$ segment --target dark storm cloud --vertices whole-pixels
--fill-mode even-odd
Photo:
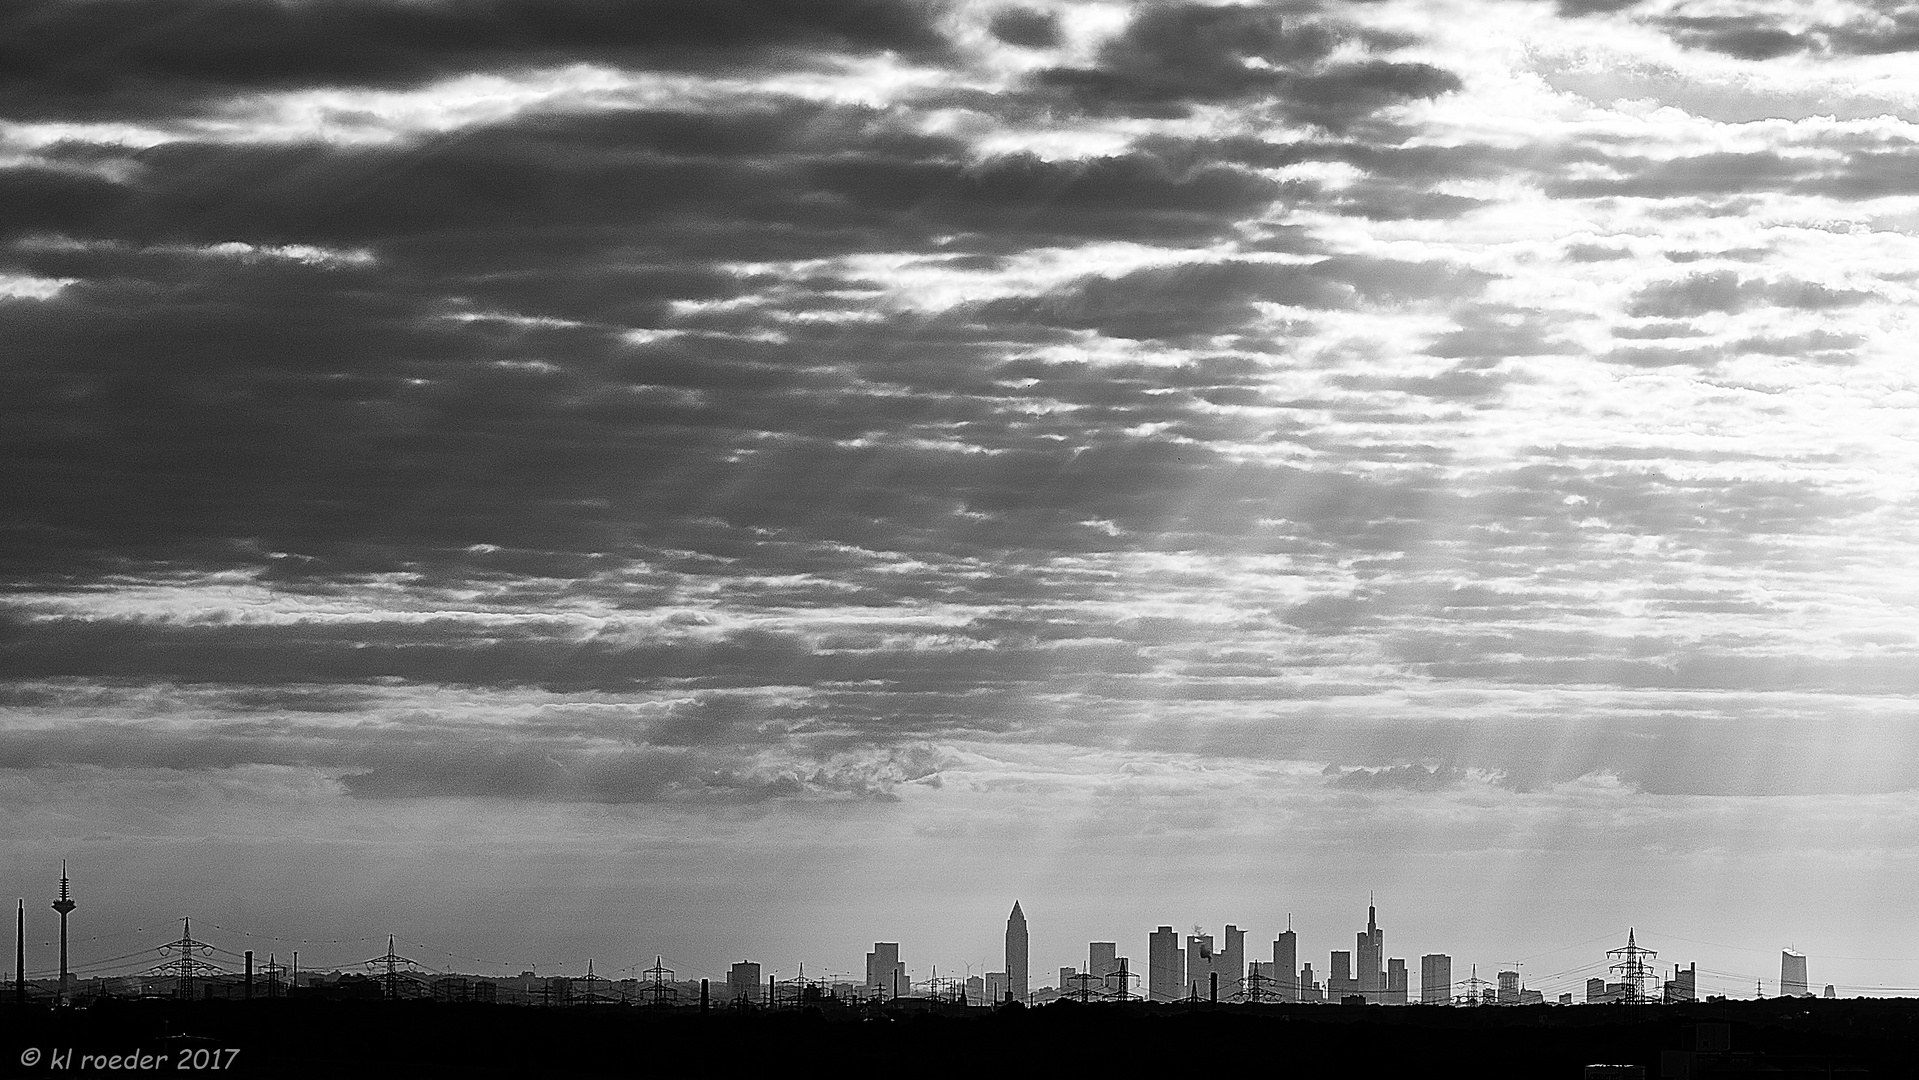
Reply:
[[[139,154],[136,179],[125,185],[49,169],[2,170],[0,180],[10,186],[0,236],[46,233],[175,242],[251,240],[336,244],[384,244],[403,260],[435,258],[443,273],[513,260],[513,282],[538,287],[549,273],[620,255],[616,267],[649,250],[683,259],[818,257],[844,251],[922,247],[957,229],[996,247],[1100,238],[1189,244],[1215,235],[1278,198],[1279,186],[1253,172],[1225,165],[1178,166],[1147,154],[1054,163],[1017,155],[973,163],[961,143],[904,132],[894,116],[875,110],[787,103],[725,115],[635,111],[602,116],[529,119],[407,146],[367,148],[167,145]]]
[[[898,784],[931,778],[945,762],[945,755],[926,745],[908,745],[874,756],[758,767],[714,753],[668,749],[570,752],[533,745],[518,747],[470,745],[451,749],[422,747],[393,755],[395,759],[364,772],[346,774],[341,780],[350,794],[362,798],[454,797],[610,803],[644,803],[678,800],[741,802],[811,796],[887,799]]]
[[[1665,159],[1623,157],[1606,162],[1616,174],[1612,177],[1586,176],[1576,179],[1549,178],[1543,186],[1554,197],[1573,198],[1608,196],[1628,196],[1660,198],[1688,195],[1713,195],[1794,189],[1828,169],[1828,163],[1788,156],[1778,149],[1744,152],[1718,152]]]
[[[1052,13],[1025,9],[1009,8],[996,14],[989,25],[992,33],[1006,43],[1037,49],[1055,47],[1060,41],[1058,18]]]
[[[616,692],[686,688],[718,689],[864,683],[929,693],[956,693],[991,685],[1016,685],[1072,672],[1137,673],[1152,666],[1138,646],[1094,633],[1050,645],[1014,633],[1003,641],[979,629],[957,629],[948,647],[851,647],[859,642],[828,642],[841,648],[820,648],[799,633],[745,630],[710,639],[668,634],[642,635],[580,633],[551,621],[508,627],[450,617],[411,624],[349,622],[268,626],[171,624],[146,622],[46,620],[0,626],[0,676],[17,680],[89,678],[268,687],[288,683],[412,683]],[[724,727],[735,742],[746,729],[748,716],[715,704],[695,715],[677,716],[660,727],[663,743],[695,745]],[[1030,581],[1013,583],[1028,598],[1038,592]],[[781,598],[740,596],[741,602],[777,603]],[[965,648],[968,639],[1004,647]]]
[[[1553,333],[1561,324],[1524,311],[1504,312],[1481,309],[1463,316],[1459,329],[1438,335],[1424,350],[1429,355],[1448,358],[1495,360],[1508,357],[1552,354],[1570,350],[1568,343]]]
[[[457,4],[411,3],[400,0],[317,0],[295,4],[255,3],[244,0],[22,0],[0,13],[0,95],[14,119],[161,116],[195,110],[242,92],[339,85],[405,87],[456,74],[588,62],[671,69],[712,67],[738,73],[743,63],[790,65],[804,52],[899,52],[931,57],[945,51],[929,5],[893,0],[494,0]]]
[[[1863,335],[1822,330],[1813,330],[1798,334],[1769,337],[1756,337],[1741,339],[1731,343],[1730,348],[1738,352],[1778,356],[1787,356],[1827,363],[1846,363],[1856,359],[1856,350],[1868,340]]]
[[[1352,389],[1366,391],[1386,391],[1414,395],[1440,401],[1475,402],[1493,398],[1502,391],[1508,380],[1503,376],[1467,367],[1456,367],[1432,376],[1396,376],[1378,375],[1337,377],[1333,384]]]
[[[1683,44],[1709,49],[1748,60],[1765,60],[1817,48],[1822,44],[1819,37],[1790,31],[1756,21],[1752,15],[1709,17],[1671,17],[1659,20],[1659,24]]]
[[[1889,148],[1875,135],[1836,133],[1812,139],[1807,147],[1786,147],[1749,151],[1719,151],[1668,158],[1627,155],[1609,156],[1578,152],[1551,158],[1540,156],[1523,163],[1540,172],[1542,189],[1557,198],[1623,197],[1668,199],[1685,196],[1710,197],[1774,192],[1857,201],[1919,192],[1914,150],[1906,147]],[[1587,259],[1612,248],[1579,245]],[[1571,165],[1581,166],[1581,174],[1570,178],[1564,170]],[[1752,252],[1723,252],[1716,257],[1751,256]],[[1594,175],[1590,167],[1599,164],[1612,175]]]
[[[1071,329],[1095,329],[1112,336],[1139,339],[1171,339],[1231,332],[1258,317],[1257,303],[1324,309],[1352,308],[1367,302],[1393,304],[1469,295],[1492,278],[1481,272],[1440,262],[1414,262],[1363,256],[1334,256],[1309,264],[1233,261],[1143,269],[1116,277],[1088,276],[1072,288],[1029,299],[993,301],[979,306],[971,316],[986,323],[1017,322]]]
[[[1831,56],[1876,55],[1919,50],[1919,8],[1906,3],[1875,5],[1870,18],[1842,23],[1787,24],[1770,12],[1720,16],[1661,16],[1651,21],[1683,44],[1750,60],[1764,60],[1802,53]]]
[[[1229,332],[1256,318],[1255,301],[1316,308],[1343,307],[1354,299],[1351,289],[1302,267],[1267,263],[1229,262],[1140,270],[1115,278],[1092,276],[1072,290],[1029,299],[994,301],[982,306],[974,316],[985,322],[1029,322],[1071,329],[1096,329],[1113,336],[1141,339],[1170,338]]]
[[[749,801],[798,796],[886,798],[896,784],[929,778],[947,763],[948,755],[920,741],[876,749],[869,738],[802,737],[785,740],[783,749],[766,757],[773,741],[711,734],[695,741],[676,741],[665,727],[686,718],[697,728],[716,711],[738,711],[739,704],[705,698],[670,711],[669,721],[648,727],[598,724],[586,734],[556,722],[476,730],[455,723],[401,719],[370,729],[235,722],[188,726],[92,721],[0,733],[0,770],[57,770],[78,766],[118,770],[215,771],[260,766],[336,771],[349,794],[365,798],[471,797],[580,802]]]
[[[1648,285],[1635,294],[1627,308],[1627,314],[1639,317],[1681,318],[1711,313],[1734,313],[1754,307],[1776,307],[1815,311],[1854,306],[1872,299],[1875,294],[1861,290],[1839,289],[1813,282],[1791,279],[1763,280],[1728,270],[1691,275],[1679,280]]]
[[[662,543],[693,519],[858,529],[882,547],[941,529],[953,505],[918,493],[1000,486],[947,471],[941,455],[843,450],[827,442],[900,432],[917,423],[965,423],[982,444],[1016,446],[1007,390],[992,384],[1002,326],[958,331],[906,315],[869,327],[791,325],[778,316],[847,308],[844,291],[884,286],[855,276],[723,273],[716,261],[920,248],[945,265],[992,268],[1003,249],[1106,238],[1189,243],[1217,236],[1273,200],[1275,185],[1238,167],[1170,164],[1151,154],[1055,164],[1017,156],[970,165],[950,142],[902,133],[876,110],[793,105],[716,116],[650,112],[510,124],[410,148],[164,146],[142,154],[133,180],[119,184],[55,170],[2,170],[23,197],[0,205],[1,264],[29,274],[78,280],[54,300],[0,304],[13,365],[1,374],[9,451],[0,476],[16,514],[5,563],[16,580],[97,575],[127,559],[266,566],[274,581],[311,586],[342,574],[455,567],[481,578],[593,576],[650,534]],[[1195,292],[1156,300],[1164,317],[1196,330],[1237,313]],[[329,262],[247,255],[235,243],[315,245],[358,255]],[[1131,423],[1170,418],[1143,381],[1125,389]],[[619,338],[628,327],[687,334],[636,346]],[[858,491],[841,486],[845,476],[872,476]]]
[[[1040,74],[1040,85],[1070,95],[1082,109],[1097,112],[1124,111],[1146,116],[1179,116],[1199,104],[1270,102],[1302,119],[1336,131],[1388,105],[1447,93],[1462,87],[1456,75],[1431,65],[1384,60],[1332,61],[1328,58],[1342,42],[1361,36],[1350,30],[1284,11],[1267,7],[1170,3],[1147,6],[1117,39],[1107,44],[1093,68],[1054,68]]]
[[[1638,5],[1643,0],[1556,0],[1555,6],[1560,13],[1574,17],[1589,15],[1610,13],[1628,9]]]

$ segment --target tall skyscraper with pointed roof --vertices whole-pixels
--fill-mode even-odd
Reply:
[[[1373,904],[1373,897],[1369,895],[1368,919],[1367,928],[1357,935],[1356,949],[1357,968],[1356,977],[1358,990],[1369,1003],[1383,1003],[1385,987],[1383,960],[1383,932],[1376,924],[1376,909]]]
[[[1024,1002],[1029,994],[1029,946],[1027,922],[1017,899],[1008,918],[1005,941],[1005,961],[1009,992],[1013,999]]]

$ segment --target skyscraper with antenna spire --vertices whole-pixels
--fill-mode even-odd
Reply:
[[[1385,982],[1383,962],[1383,932],[1377,925],[1373,894],[1369,893],[1368,920],[1366,929],[1358,934],[1356,955],[1357,965],[1356,980],[1358,989],[1368,1003],[1384,1003]]]
[[[69,971],[68,950],[68,915],[77,906],[70,896],[69,880],[63,859],[58,899],[50,906],[60,914],[60,970],[57,1000],[64,1005],[69,998],[71,976]]]
[[[1273,943],[1273,962],[1279,999],[1283,1001],[1295,1001],[1300,999],[1300,986],[1297,936],[1291,925],[1291,913],[1287,918],[1287,929],[1279,934]]]

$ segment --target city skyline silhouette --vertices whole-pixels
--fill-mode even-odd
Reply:
[[[740,970],[750,968],[753,994],[765,979],[842,994],[849,1000],[959,996],[972,1005],[1063,1000],[1238,1003],[1342,1003],[1349,997],[1375,1005],[1603,1004],[1623,1000],[1663,1003],[1721,998],[1819,996],[1819,982],[1808,980],[1808,954],[1784,947],[1775,976],[1677,962],[1653,963],[1659,953],[1638,948],[1636,927],[1629,927],[1624,948],[1610,948],[1603,937],[1485,966],[1490,978],[1481,978],[1479,961],[1429,949],[1416,958],[1389,955],[1375,905],[1369,902],[1357,949],[1335,947],[1316,957],[1303,949],[1291,919],[1272,941],[1269,960],[1258,937],[1247,951],[1248,928],[1228,923],[1218,937],[1197,923],[1184,933],[1166,924],[1149,933],[1136,961],[1123,940],[1084,942],[1079,961],[1054,968],[1061,976],[1044,985],[1006,974],[1029,971],[1030,930],[1017,900],[1005,926],[1000,963],[948,963],[941,979],[939,958],[916,958],[909,942],[877,942],[861,971],[816,959],[809,979],[804,959],[787,971],[755,960],[725,965],[708,959],[680,957],[670,971],[659,953],[646,973],[611,952],[596,978],[593,957],[571,963],[533,960],[487,959],[416,942],[431,960],[398,955],[392,932],[381,957],[340,964],[341,947],[379,941],[379,934],[344,940],[261,935],[239,927],[212,925],[252,947],[241,952],[196,939],[185,917],[179,940],[100,958],[100,946],[149,933],[144,929],[80,938],[92,954],[76,959],[70,984],[56,978],[66,963],[64,932],[60,939],[62,967],[28,966],[25,935],[17,939],[19,981],[51,999],[193,995],[183,976],[224,984],[229,995],[258,956],[263,976],[290,987],[363,978],[380,982],[385,997],[396,998],[395,981],[406,981],[409,995],[428,994],[436,979],[467,977],[527,984],[519,991],[526,1002],[549,992],[553,984],[604,981],[620,1003],[635,1003],[647,978],[683,987],[722,981],[721,1002],[734,1000]],[[1919,988],[1881,984],[1826,983],[1824,997],[1919,997]],[[1757,953],[1761,950],[1674,937],[1668,951]],[[52,908],[63,915],[74,908],[63,866],[60,893]],[[1045,941],[1049,955],[1071,947]],[[1160,949],[1159,938],[1171,936],[1171,952]],[[1821,961],[1898,958],[1815,958]],[[301,976],[300,946],[308,958]]]

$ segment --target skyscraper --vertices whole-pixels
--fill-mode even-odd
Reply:
[[[1089,947],[1089,959],[1086,971],[1100,980],[1102,987],[1107,977],[1118,970],[1117,955],[1117,944],[1113,942],[1090,942]]]
[[[1445,954],[1429,954],[1422,957],[1421,1004],[1444,1005],[1450,1004],[1452,984],[1450,956]]]
[[[899,943],[876,942],[873,951],[866,954],[866,988],[881,990],[882,997],[889,998],[906,995],[910,989],[907,979],[905,965],[899,961]]]
[[[1382,964],[1383,954],[1383,931],[1376,925],[1376,910],[1369,895],[1367,928],[1357,935],[1357,966],[1356,979],[1358,988],[1369,1003],[1383,1003],[1385,984]]]
[[[762,997],[761,972],[760,964],[753,962],[739,962],[733,964],[729,972],[728,983],[731,999],[736,1002],[744,1001],[758,1003]]]
[[[1673,978],[1666,982],[1664,988],[1666,1002],[1670,1003],[1696,1000],[1696,963],[1684,969],[1674,967]]]
[[[1497,1000],[1500,1005],[1514,1005],[1519,1003],[1520,995],[1520,976],[1517,970],[1502,970],[1497,973],[1498,986]]]
[[[1782,971],[1780,983],[1780,997],[1797,997],[1810,996],[1808,981],[1806,956],[1789,949],[1782,951]]]
[[[1186,986],[1182,988],[1181,996],[1193,995],[1203,1000],[1208,998],[1216,969],[1212,935],[1194,934],[1186,938]]]
[[[1408,974],[1405,960],[1401,958],[1390,958],[1387,962],[1383,1003],[1393,1005],[1407,1005]]]
[[[1149,935],[1149,960],[1148,991],[1150,999],[1156,1001],[1172,1001],[1184,996],[1186,978],[1184,950],[1180,948],[1178,935],[1171,926],[1162,925]]]
[[[1290,927],[1290,917],[1288,929],[1280,934],[1273,943],[1273,961],[1276,977],[1279,981],[1276,987],[1279,999],[1283,1001],[1295,1001],[1300,999],[1298,970],[1297,935]]]
[[[1028,931],[1026,920],[1017,900],[1008,918],[1005,939],[1005,960],[1008,991],[1014,1000],[1024,1002],[1029,993],[1028,956],[1029,952]]]
[[[1329,967],[1326,979],[1326,991],[1329,999],[1338,1003],[1346,996],[1358,992],[1358,987],[1351,974],[1351,955],[1348,951],[1339,950],[1331,952]]]
[[[1225,943],[1216,968],[1220,973],[1219,990],[1222,999],[1241,993],[1245,973],[1244,952],[1245,931],[1229,923],[1224,930]]]

